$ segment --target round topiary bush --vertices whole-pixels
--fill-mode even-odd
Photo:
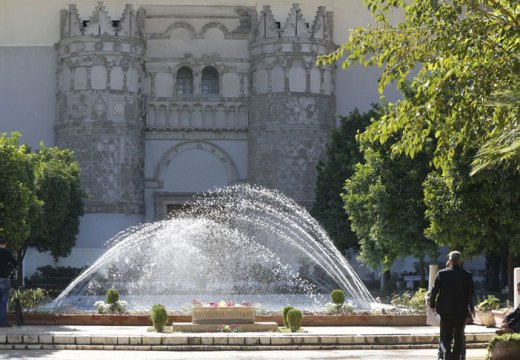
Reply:
[[[300,329],[302,320],[303,320],[303,315],[301,311],[299,309],[293,308],[287,313],[287,319],[289,327],[291,331],[291,332],[295,332]]]
[[[344,303],[345,299],[345,294],[343,290],[339,289],[336,289],[331,292],[331,299],[334,304],[341,305]]]
[[[166,309],[164,305],[160,304],[154,304],[151,310],[151,318],[153,326],[157,332],[162,332],[165,326],[168,319],[168,317]]]
[[[282,314],[284,326],[288,328],[289,327],[287,319],[287,315],[290,310],[294,309],[293,307],[288,305],[283,308]]]
[[[118,290],[114,288],[110,288],[112,289],[108,289],[106,293],[106,303],[109,304],[114,304],[118,301],[120,296]]]

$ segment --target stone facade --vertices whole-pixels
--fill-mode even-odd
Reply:
[[[278,189],[303,204],[310,205],[314,199],[315,165],[325,147],[328,130],[335,126],[334,67],[316,68],[315,59],[318,54],[332,51],[332,15],[320,6],[312,23],[305,21],[298,5],[294,3],[284,23],[277,22],[267,5],[258,14],[254,6],[144,6],[136,10],[128,4],[119,20],[113,20],[100,1],[89,19],[80,19],[75,4],[61,12],[60,40],[57,44],[57,104],[56,145],[74,149],[82,170],[82,183],[90,196],[87,202],[87,213],[142,214],[148,221],[162,218],[169,212],[168,207],[182,202],[192,193],[239,182],[248,182]],[[206,169],[194,170],[198,158],[209,163]]]

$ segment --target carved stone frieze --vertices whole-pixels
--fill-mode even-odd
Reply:
[[[273,129],[264,131],[251,133],[249,143],[249,170],[250,182],[271,188],[275,188],[299,202],[309,203],[314,200],[314,194],[316,175],[316,164],[325,148],[327,141],[328,130],[322,129],[301,129],[297,130],[283,129]]]
[[[267,128],[271,126],[286,126],[301,127],[309,126],[327,128],[335,127],[335,101],[333,97],[316,95],[288,93],[279,93],[275,94],[256,95],[252,101],[252,107],[255,111],[250,122],[250,128]]]
[[[143,180],[144,172],[143,167],[144,159],[142,150],[144,141],[141,132],[126,128],[122,126],[84,126],[80,128],[62,127],[56,129],[57,138],[56,142],[59,147],[74,149],[76,158],[82,170],[81,175],[81,182],[84,189],[88,194],[87,207],[89,203],[99,204],[103,203],[112,207],[116,205],[122,209],[126,203],[125,213],[135,213],[135,209],[142,208],[143,200]]]

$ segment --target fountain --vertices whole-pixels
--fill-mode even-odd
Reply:
[[[94,302],[102,298],[107,288],[116,287],[132,309],[149,309],[154,303],[162,303],[172,309],[178,309],[195,298],[205,302],[232,298],[236,302],[261,303],[266,309],[279,310],[287,304],[310,310],[322,308],[332,288],[341,287],[360,309],[369,309],[373,298],[346,260],[337,250],[326,233],[305,209],[287,197],[275,191],[248,185],[237,185],[199,195],[168,220],[137,226],[120,233],[107,243],[108,250],[61,293],[50,305],[51,309],[75,308],[92,310]]]

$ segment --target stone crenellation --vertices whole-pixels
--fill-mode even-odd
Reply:
[[[283,24],[275,19],[269,5],[265,5],[258,18],[256,24],[256,28],[254,32],[254,41],[278,39],[281,38],[320,39],[332,41],[332,12],[326,12],[325,7],[322,6],[318,8],[314,21],[310,23],[305,20],[301,12],[299,4],[293,4],[287,18]]]
[[[87,21],[80,19],[76,5],[69,5],[69,10],[61,10],[61,40],[84,35],[91,36],[114,36],[135,38],[139,39],[143,39],[144,33],[144,23],[145,13],[143,9],[135,11],[132,5],[127,4],[119,20],[112,20],[105,8],[101,0]]]

